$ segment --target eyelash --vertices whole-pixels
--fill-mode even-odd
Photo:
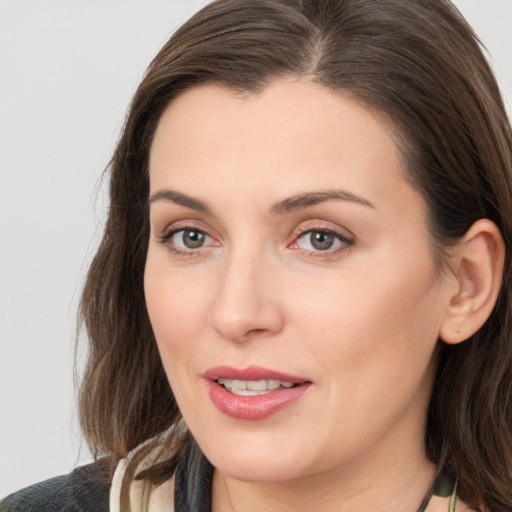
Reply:
[[[286,246],[295,250],[300,250],[300,247],[290,247],[295,244],[302,238],[311,233],[320,233],[332,236],[342,245],[333,249],[319,250],[310,250],[304,249],[307,253],[307,257],[320,258],[326,258],[347,250],[351,248],[355,242],[354,238],[340,232],[330,227],[308,225],[300,228],[293,232],[294,240]],[[202,246],[195,249],[191,248],[185,250],[177,247],[169,242],[177,234],[181,232],[196,232],[215,241],[206,231],[190,224],[169,229],[158,238],[158,242],[167,246],[170,251],[174,254],[181,257],[191,257],[200,255],[206,247]]]
[[[332,249],[331,248],[324,250],[307,250],[307,256],[315,258],[328,258],[350,249],[354,245],[355,241],[354,236],[348,236],[330,227],[315,225],[306,225],[306,226],[298,228],[294,233],[295,238],[291,245],[297,244],[297,241],[309,234],[315,233],[319,233],[332,236],[340,242],[340,246]],[[293,249],[300,249],[299,246]]]
[[[206,247],[199,247],[196,249],[189,249],[185,250],[177,247],[170,243],[171,239],[177,234],[181,232],[195,232],[213,240],[215,239],[212,237],[204,230],[192,225],[181,226],[172,228],[165,232],[160,236],[158,240],[160,244],[166,245],[169,250],[174,254],[181,257],[192,257],[198,255]]]

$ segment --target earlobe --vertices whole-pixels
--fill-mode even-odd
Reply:
[[[467,339],[480,329],[492,312],[500,290],[502,279],[505,251],[503,239],[497,226],[491,221],[487,219],[480,219],[472,225],[461,242],[452,262],[452,268],[458,283],[458,289],[451,296],[441,323],[439,337],[445,342],[451,344],[457,344]]]

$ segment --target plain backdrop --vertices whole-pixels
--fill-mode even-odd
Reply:
[[[31,483],[70,471],[76,465],[90,460],[90,455],[81,439],[77,424],[73,380],[73,355],[76,309],[85,272],[100,234],[106,205],[99,178],[108,161],[119,133],[129,101],[149,61],[173,31],[207,0],[0,0],[0,497]],[[512,97],[512,0],[458,0],[457,4],[487,46],[511,112]]]

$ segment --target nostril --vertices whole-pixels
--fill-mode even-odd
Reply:
[[[253,333],[255,334],[262,333],[266,331],[266,329],[260,328],[255,328],[257,329],[253,329],[249,331],[248,331],[247,335],[249,335]]]

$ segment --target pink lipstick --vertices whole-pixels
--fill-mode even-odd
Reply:
[[[311,388],[312,382],[302,377],[294,376],[255,366],[251,366],[244,369],[238,369],[226,366],[211,368],[203,375],[208,384],[209,396],[215,406],[223,413],[233,418],[253,420],[264,419],[286,407],[305,394]]]

